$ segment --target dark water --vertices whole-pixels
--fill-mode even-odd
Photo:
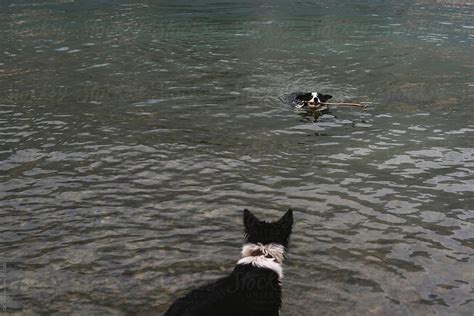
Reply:
[[[108,314],[162,314],[171,302],[190,288],[227,274],[239,258],[242,236],[241,210],[246,207],[268,219],[278,218],[287,207],[294,207],[296,217],[290,255],[285,266],[283,315],[471,315],[474,307],[473,287],[474,207],[473,87],[474,5],[462,1],[103,1],[0,1],[0,206],[0,260],[3,265],[1,295],[6,313],[99,315]],[[316,90],[333,95],[335,101],[371,102],[369,109],[334,108],[316,122],[278,101],[281,95],[298,90]]]

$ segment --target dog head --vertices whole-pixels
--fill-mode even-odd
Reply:
[[[302,102],[306,104],[319,104],[327,101],[332,98],[332,96],[316,92],[309,92],[311,93],[307,93],[299,95],[295,98]]]
[[[293,213],[290,208],[278,221],[271,222],[261,221],[246,208],[244,211],[244,218],[245,234],[247,242],[256,244],[260,243],[264,245],[273,243],[282,245],[287,248],[289,243],[289,238],[292,230],[293,220]]]

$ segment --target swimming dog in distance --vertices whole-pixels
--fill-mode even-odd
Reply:
[[[314,92],[304,93],[299,92],[291,94],[294,98],[294,106],[297,108],[309,107],[310,108],[316,108],[322,106],[324,102],[327,102],[330,98],[331,100],[332,96],[327,94],[323,94],[318,92]]]
[[[278,221],[270,222],[261,221],[246,208],[243,215],[246,242],[241,251],[242,257],[238,262],[231,274],[213,283],[194,290],[185,296],[175,301],[164,315],[167,316],[278,316],[282,302],[281,297],[282,293],[281,282],[283,277],[282,264],[289,241],[293,223],[293,213],[290,208]]]

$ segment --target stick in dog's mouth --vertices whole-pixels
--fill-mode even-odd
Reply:
[[[312,108],[325,106],[325,105],[344,106],[355,107],[364,108],[368,108],[368,105],[364,104],[354,103],[348,103],[340,102],[342,103],[323,102],[306,102],[307,106]]]
[[[323,102],[320,104],[328,105],[345,106],[359,107],[363,108],[367,108],[368,106],[369,105],[357,103],[349,103],[341,102],[337,103],[327,102]]]

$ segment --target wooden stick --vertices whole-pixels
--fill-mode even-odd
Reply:
[[[338,103],[324,102],[320,103],[326,105],[335,105],[348,106],[359,107],[366,108],[369,106],[361,104],[357,103],[343,103],[345,102]]]

